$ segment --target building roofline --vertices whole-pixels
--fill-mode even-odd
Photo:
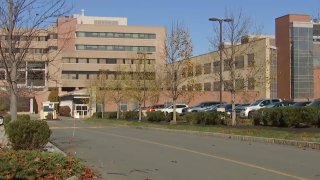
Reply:
[[[292,15],[303,16],[309,16],[307,17],[311,18],[310,15],[304,14],[288,14],[281,16],[274,19],[279,19],[284,17]]]
[[[257,37],[259,37],[259,38],[255,40],[251,41],[252,42],[263,40],[268,39],[270,39],[275,38],[271,36],[271,37],[267,35],[262,35]],[[213,53],[219,52],[219,50],[214,50],[216,51],[213,51],[201,54],[194,56],[190,57],[192,58],[195,58],[207,55]],[[243,44],[237,44],[239,45],[235,45],[237,46],[241,46]],[[226,47],[228,48],[224,48],[227,49],[231,47]]]

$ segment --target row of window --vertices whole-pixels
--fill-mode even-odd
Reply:
[[[192,90],[200,91],[204,90],[205,91],[219,91],[220,89],[220,82],[218,81],[214,82],[213,83],[209,82],[201,84],[199,83],[192,85],[184,85],[182,86],[182,90],[194,91]],[[242,90],[246,88],[245,86],[244,79],[238,79],[236,80],[236,84],[235,86],[236,90]],[[247,89],[250,90],[254,90],[255,88],[255,82],[254,78],[249,78],[247,81]],[[223,86],[224,91],[228,91],[232,90],[232,81],[228,80],[230,81],[224,81],[224,88]]]
[[[25,53],[25,52],[29,54],[45,54],[49,52],[51,50],[57,50],[57,46],[50,46],[47,48],[30,48],[26,49],[22,48],[15,48],[11,51],[14,53]],[[9,48],[2,48],[3,52],[5,53],[9,53]]]
[[[195,68],[195,75],[198,76],[204,74],[211,74],[213,69],[213,73],[214,72],[219,72],[220,70],[220,61],[216,61],[212,63],[206,63],[202,65],[196,65]],[[244,56],[238,56],[240,57],[236,57],[234,64],[236,69],[243,69],[244,67]],[[223,70],[226,71],[230,71],[232,68],[232,61],[229,59],[225,60],[224,61],[224,66]],[[254,54],[248,54],[248,65],[249,67],[254,66]],[[188,73],[189,77],[193,75],[193,73],[191,69]],[[213,68],[212,68],[211,64],[213,64]]]
[[[58,39],[58,35],[56,34],[50,34],[47,36],[31,36],[15,35],[12,37],[12,40],[17,41],[48,41],[50,39]],[[0,35],[0,40],[8,40],[9,38],[9,36],[5,35]]]
[[[36,70],[37,69],[43,69],[44,71],[45,67],[45,62],[29,61],[25,62],[20,63],[18,69],[26,69],[24,68]],[[0,68],[5,68],[5,64],[2,62],[0,62]],[[9,62],[7,65],[9,69],[11,64]]]
[[[117,76],[118,76],[116,71],[99,71],[101,72],[95,71],[62,71],[62,79],[87,80],[96,80],[100,78],[101,77],[103,77],[103,79],[108,79],[113,80],[117,78]],[[133,80],[137,80],[143,78],[143,77],[147,80],[154,80],[155,78],[155,73],[153,72],[144,72],[146,73],[140,72],[129,72],[120,74],[126,76],[124,77]]]
[[[155,52],[156,50],[155,46],[133,46],[115,45],[76,45],[76,50],[87,50],[104,51],[128,51],[145,52]]]
[[[112,32],[76,32],[76,37],[89,37],[106,38],[120,38],[137,39],[156,39],[156,34],[152,33],[130,33]]]
[[[45,70],[29,70],[27,71],[18,71],[17,79],[17,83],[20,84],[27,84],[27,86],[45,86]],[[7,76],[5,71],[4,70],[0,70],[0,80],[6,80]]]
[[[143,60],[135,59],[130,59],[112,58],[70,58],[64,57],[62,60],[63,63],[76,63],[80,64],[82,63],[87,64],[85,63],[92,64],[142,64],[144,63]],[[145,63],[148,64],[153,64],[155,63],[155,59],[147,59]]]

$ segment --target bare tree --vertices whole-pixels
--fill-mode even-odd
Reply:
[[[137,102],[138,102],[139,112],[139,121],[143,120],[142,119],[142,105],[144,106],[146,105],[146,101],[150,102],[155,101],[158,99],[160,94],[155,73],[155,69],[154,64],[150,64],[149,61],[150,62],[146,57],[146,53],[140,53],[134,64],[130,66],[130,78],[126,78],[126,87],[127,97],[128,97]]]
[[[182,90],[182,85],[188,83],[192,79],[193,75],[188,75],[192,72],[190,70],[194,68],[190,59],[192,55],[193,46],[188,29],[181,24],[177,23],[172,25],[171,31],[167,33],[167,38],[164,45],[163,57],[166,61],[166,64],[163,70],[163,77],[164,75],[163,83],[165,92],[168,97],[172,99],[173,105],[173,118],[171,122],[172,124],[176,124],[176,103],[179,97],[180,97],[187,92],[183,88]]]
[[[8,87],[9,85],[10,99],[10,110],[11,118],[13,121],[17,119],[17,107],[18,81],[23,78],[19,71],[23,66],[24,63],[30,58],[38,58],[34,54],[36,49],[34,49],[34,41],[44,32],[45,32],[55,29],[49,26],[55,21],[57,17],[62,16],[70,10],[66,9],[67,5],[65,0],[0,0],[0,32],[1,36],[0,51],[0,61],[3,65],[7,75],[6,80]]]
[[[236,93],[240,91],[244,91],[247,87],[256,82],[255,79],[260,79],[256,76],[260,76],[258,72],[264,68],[259,66],[253,62],[249,62],[248,66],[244,68],[244,56],[253,51],[256,40],[259,40],[259,36],[255,35],[250,37],[249,35],[253,27],[252,21],[250,17],[243,14],[241,10],[237,12],[236,11],[226,10],[226,19],[232,19],[232,21],[224,24],[224,32],[222,32],[224,37],[225,44],[221,45],[220,49],[220,53],[222,53],[224,59],[223,64],[219,64],[219,66],[223,66],[223,69],[229,73],[229,80],[223,80],[224,89],[230,91],[231,95],[232,111],[232,125],[236,125],[236,118],[235,105]],[[219,47],[221,44],[215,43],[214,44],[215,47]],[[215,75],[221,76],[220,72],[216,72]],[[215,31],[218,32],[217,28]]]

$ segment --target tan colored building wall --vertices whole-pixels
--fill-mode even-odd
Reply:
[[[270,62],[272,58],[271,55],[272,44],[270,43],[273,38],[263,37],[254,40],[247,44],[242,44],[237,47],[241,53],[236,56],[243,56],[243,68],[236,68],[235,73],[236,75],[236,79],[243,79],[243,88],[239,89],[239,94],[243,94],[243,92],[247,92],[253,94],[258,94],[259,97],[253,96],[250,100],[258,98],[271,98],[271,86],[272,76],[270,72]],[[220,70],[219,68],[215,69],[212,64],[220,61],[219,51],[210,53],[194,57],[191,60],[194,66],[194,74],[196,74],[196,66],[201,66],[201,74],[195,75],[195,84],[200,84],[203,91],[204,89],[204,83],[211,83],[211,90],[216,91],[213,94],[217,93],[219,97],[219,88],[214,86],[214,82],[219,82],[219,74]],[[225,82],[231,80],[231,71],[223,70],[223,78]],[[248,54],[254,54],[254,66],[248,66]],[[255,82],[255,86],[254,89],[248,89],[249,78],[254,78]],[[207,74],[204,73],[205,69],[205,64],[210,64],[211,73]],[[230,92],[225,90],[224,95],[227,102],[230,102],[228,97]],[[229,53],[224,53],[223,59],[229,59],[225,55]],[[183,84],[186,86],[188,84]]]
[[[165,37],[165,28],[161,27],[132,26],[118,25],[108,25],[89,23],[91,24],[81,24],[74,18],[60,18],[58,21],[58,32],[66,34],[64,39],[68,39],[68,43],[66,47],[62,52],[61,57],[62,61],[55,65],[58,67],[60,76],[64,72],[80,72],[80,74],[90,72],[90,73],[102,71],[116,71],[120,68],[123,71],[132,71],[136,68],[132,61],[143,58],[137,54],[137,51],[109,51],[87,50],[76,50],[76,45],[99,45],[134,46],[154,46],[156,51],[146,55],[146,59],[151,60],[150,64],[146,63],[146,72],[154,72],[157,65],[165,63],[161,55],[162,50]],[[76,32],[100,32],[107,33],[105,32],[126,33],[149,33],[157,35],[155,39],[118,38],[76,37]],[[82,77],[86,76],[81,74],[82,79],[71,79],[63,75],[56,78],[60,81],[56,84],[63,89],[66,87],[73,88],[81,88],[90,86],[91,78],[87,79]],[[117,63],[113,64],[84,63],[64,62],[65,58],[79,59],[86,58],[90,59],[107,58],[112,58],[116,59]],[[89,20],[94,22],[94,16]],[[54,82],[49,85],[54,87]],[[68,32],[71,32],[68,36]]]

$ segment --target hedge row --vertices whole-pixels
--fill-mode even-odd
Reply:
[[[177,121],[180,121],[185,122],[189,124],[208,125],[218,125],[225,124],[226,117],[225,113],[215,112],[192,112],[194,113],[189,113],[183,116],[179,114],[177,114]],[[151,122],[159,122],[164,121],[168,122],[172,120],[173,118],[173,113],[165,114],[164,113],[159,111],[154,111],[156,112],[147,112],[147,116],[146,119]]]
[[[138,120],[139,118],[139,112],[133,111],[128,111],[126,112],[121,112],[120,115],[120,119],[131,120]],[[103,114],[103,118],[108,119],[117,119],[117,112],[104,112]],[[99,118],[102,118],[102,112],[97,112],[99,113],[95,113],[94,112],[93,117]]]
[[[255,126],[256,125],[274,126],[281,127],[306,127],[315,126],[320,127],[320,108],[318,107],[304,107],[300,108],[290,107],[281,107],[277,108],[269,108],[261,109],[255,112],[254,113],[253,118]]]

